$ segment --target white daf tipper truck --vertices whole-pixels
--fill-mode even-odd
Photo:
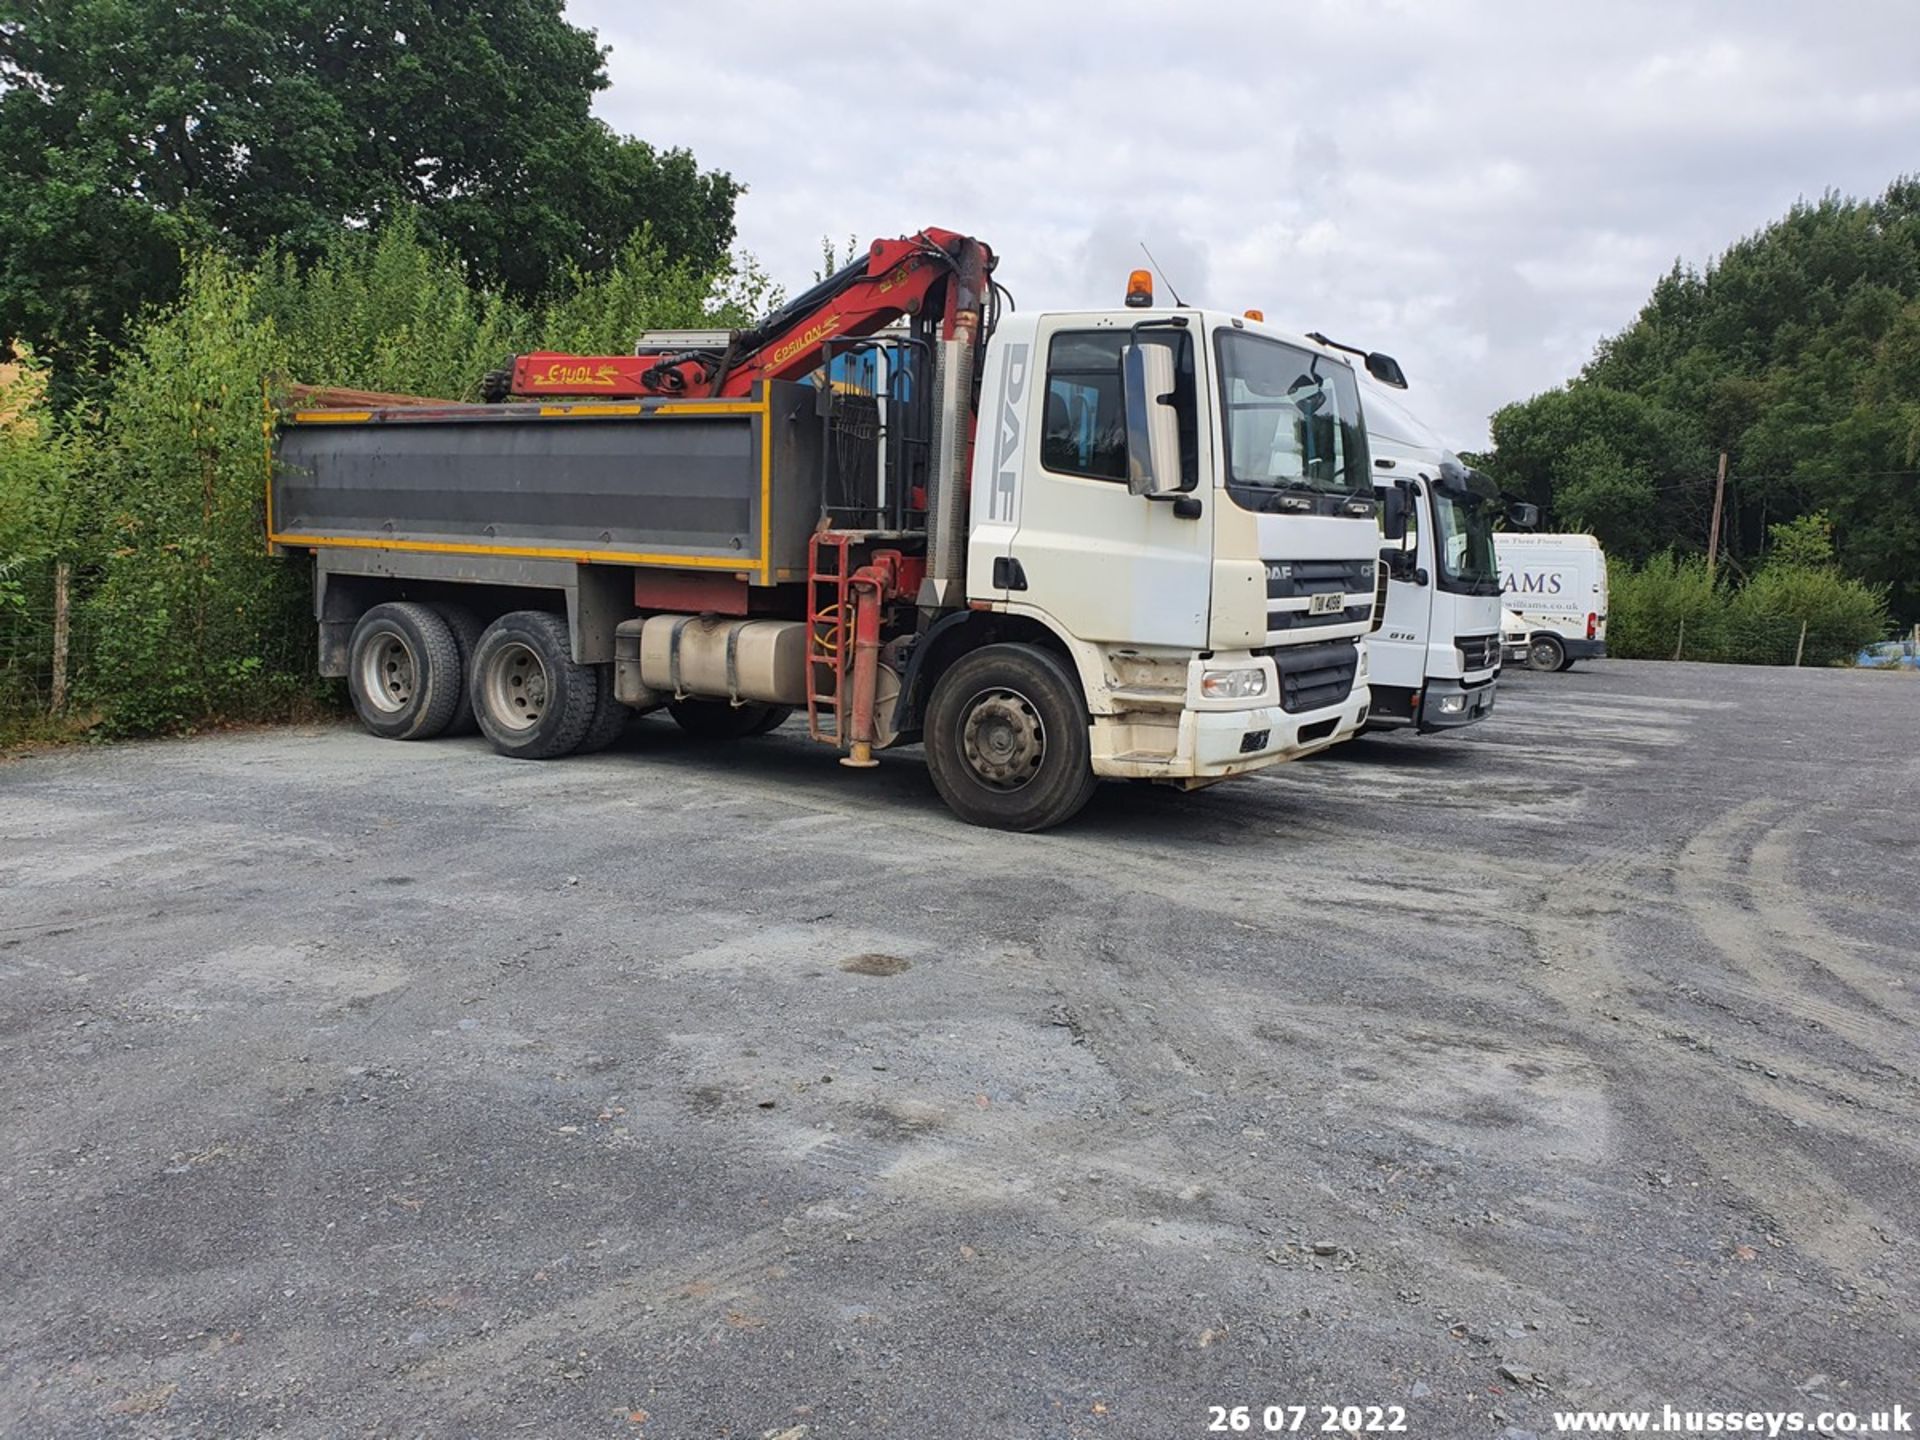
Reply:
[[[1381,502],[1385,596],[1380,623],[1369,641],[1371,701],[1368,730],[1402,729],[1428,733],[1468,725],[1492,713],[1501,663],[1500,594],[1494,550],[1494,524],[1504,508],[1492,480],[1468,467],[1400,403],[1369,386],[1365,398],[1375,490]],[[1516,520],[1531,524],[1532,506],[1515,506]]]
[[[488,384],[488,405],[308,390],[280,413],[267,528],[274,548],[314,555],[321,673],[344,677],[367,728],[393,739],[424,739],[472,721],[503,754],[540,760],[608,745],[631,714],[659,708],[704,739],[748,739],[804,708],[810,734],[864,769],[880,748],[921,743],[940,796],[968,822],[1027,831],[1066,821],[1106,776],[1197,787],[1316,751],[1356,734],[1368,716],[1366,635],[1373,615],[1379,540],[1360,391],[1350,362],[1331,348],[1240,316],[1155,303],[1145,271],[1132,277],[1124,310],[1002,313],[990,250],[966,235],[930,230],[887,242],[748,331],[646,337],[634,356],[522,355]],[[852,352],[885,350],[886,394],[800,382]],[[1368,356],[1370,372],[1399,374],[1387,356]]]

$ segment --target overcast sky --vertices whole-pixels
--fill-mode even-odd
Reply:
[[[1269,321],[1395,353],[1413,382],[1405,401],[1458,448],[1479,448],[1491,410],[1569,378],[1602,336],[1622,328],[1675,257],[1699,265],[1736,238],[1827,189],[1877,195],[1899,172],[1920,172],[1920,0],[1742,0],[1720,4],[1365,0],[1157,5],[990,0],[955,6],[570,0],[569,15],[613,47],[603,118],[659,146],[685,146],[750,187],[738,207],[739,238],[793,293],[812,281],[822,237],[870,239],[938,225],[979,235],[1002,257],[998,275],[1024,309],[1117,304],[1144,238],[1188,303],[1265,311]]]

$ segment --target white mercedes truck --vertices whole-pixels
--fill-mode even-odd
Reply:
[[[1375,492],[1381,503],[1385,587],[1380,622],[1369,642],[1372,698],[1367,729],[1433,733],[1472,724],[1492,713],[1502,661],[1500,593],[1493,528],[1505,508],[1491,479],[1469,468],[1402,404],[1370,387],[1365,398]],[[1515,519],[1530,523],[1532,507],[1515,506]]]

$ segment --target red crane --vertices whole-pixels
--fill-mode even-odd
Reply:
[[[489,398],[558,396],[620,398],[671,396],[710,398],[747,395],[760,379],[800,379],[819,366],[827,342],[869,336],[902,316],[920,314],[931,299],[940,301],[941,338],[974,340],[994,258],[984,242],[932,226],[911,236],[872,242],[867,254],[721,346],[629,355],[593,356],[540,352],[516,356],[511,369],[490,377]]]

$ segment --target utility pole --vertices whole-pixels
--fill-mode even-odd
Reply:
[[[1707,554],[1707,570],[1710,581],[1715,571],[1720,537],[1723,500],[1729,460],[1728,451],[1722,450],[1719,456],[1718,468]]]

